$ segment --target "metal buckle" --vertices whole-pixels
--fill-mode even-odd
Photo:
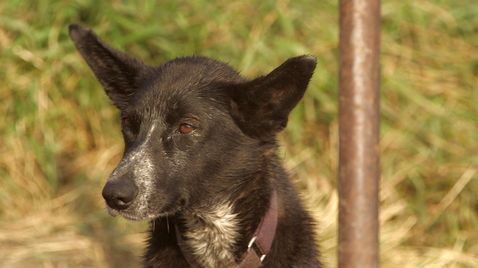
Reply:
[[[252,248],[259,257],[259,258],[261,262],[262,263],[266,256],[266,254],[262,254],[261,250],[260,249],[257,245],[254,248],[253,245],[254,245],[257,238],[257,236],[254,236],[249,242],[248,247],[248,251]]]
[[[266,254],[264,254],[260,257],[260,261],[263,262],[263,261],[266,256]]]
[[[252,237],[252,238],[249,242],[248,246],[248,250],[250,250],[250,249],[254,243],[257,238],[257,236],[256,236]]]

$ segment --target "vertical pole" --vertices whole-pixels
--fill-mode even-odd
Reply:
[[[379,245],[378,200],[380,172],[379,163],[379,72],[380,22],[380,0],[340,0],[340,52],[339,107],[340,111],[339,120],[339,176],[338,180],[339,196],[339,229],[338,266],[342,268],[356,267],[370,268],[379,267]]]

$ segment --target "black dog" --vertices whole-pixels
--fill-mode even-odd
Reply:
[[[151,220],[151,235],[144,262],[145,267],[316,267],[320,267],[311,219],[302,206],[276,154],[276,134],[286,126],[289,113],[302,97],[315,68],[316,60],[311,55],[291,58],[267,75],[253,80],[246,80],[226,64],[204,57],[184,57],[153,67],[110,48],[99,40],[93,32],[78,25],[71,25],[68,30],[76,46],[101,83],[113,103],[120,111],[125,147],[123,158],[111,175],[102,192],[111,215],[119,214],[130,220]]]

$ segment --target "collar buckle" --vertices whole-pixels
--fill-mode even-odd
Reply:
[[[252,249],[257,256],[258,256],[261,263],[262,263],[265,258],[268,255],[264,253],[261,247],[258,243],[256,243],[257,236],[255,236],[249,241],[247,249],[248,252]]]

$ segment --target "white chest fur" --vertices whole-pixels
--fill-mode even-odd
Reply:
[[[232,213],[232,208],[230,204],[217,204],[200,213],[193,213],[183,216],[186,226],[186,230],[183,234],[186,246],[191,250],[193,255],[197,261],[206,267],[221,267],[229,264],[234,261],[233,251],[233,247],[238,235],[238,224],[237,215]]]

